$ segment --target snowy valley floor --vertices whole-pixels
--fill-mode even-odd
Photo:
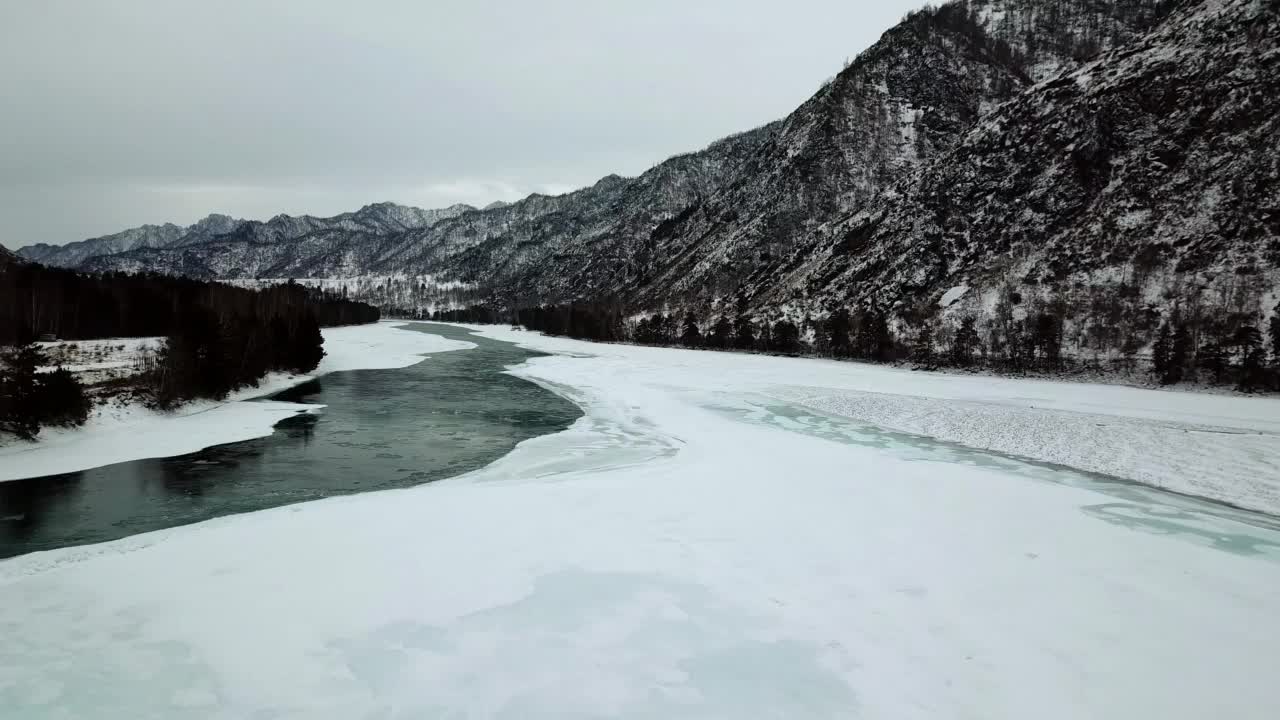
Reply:
[[[352,496],[231,517],[100,545],[33,554],[0,563],[0,706],[23,718],[578,718],[1271,718],[1280,698],[1272,671],[1280,657],[1280,523],[1140,486],[884,430],[865,420],[1071,465],[1090,452],[1057,442],[1061,432],[1098,445],[1111,471],[1143,467],[1164,484],[1204,481],[1236,503],[1263,507],[1276,497],[1276,402],[1066,384],[927,375],[837,363],[588,344],[490,328],[484,334],[554,353],[513,370],[578,402],[587,414],[566,432],[527,441],[502,460],[468,475],[415,489]]]
[[[257,387],[239,391],[225,402],[204,401],[188,404],[171,413],[154,412],[138,405],[99,405],[84,427],[73,429],[45,429],[36,443],[13,440],[0,445],[0,481],[66,473],[130,460],[186,454],[215,445],[237,442],[270,435],[275,424],[291,414],[320,410],[320,406],[250,400],[270,395],[335,371],[405,367],[420,361],[425,353],[465,349],[472,345],[427,334],[397,330],[395,321],[366,325],[323,329],[325,356],[315,372],[305,375],[270,374]],[[78,345],[125,343],[131,346],[136,340],[82,342]]]
[[[627,363],[628,379],[645,378],[659,384],[667,371],[685,386],[740,395],[753,394],[884,428],[1110,476],[1280,516],[1280,398],[1156,390],[1112,385],[917,371],[870,364],[584,343],[489,328],[485,335],[521,342],[540,350],[596,355],[603,361]]]

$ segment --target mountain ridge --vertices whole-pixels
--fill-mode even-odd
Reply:
[[[1111,269],[1140,266],[1189,275],[1216,269],[1214,275],[1261,276],[1280,263],[1280,171],[1268,142],[1280,129],[1267,99],[1280,93],[1280,54],[1257,43],[1231,41],[1232,37],[1280,30],[1276,15],[1253,0],[1185,4],[1180,14],[1149,36],[1037,84],[1026,97],[1001,106],[936,163],[907,178],[874,205],[830,227],[827,256],[809,260],[801,285],[860,301],[901,302],[1004,273],[1007,267],[990,253],[993,248],[1017,258],[1019,285],[1039,288]],[[1177,61],[1177,54],[1197,57],[1195,63]],[[1186,203],[1196,197],[1213,203]]]
[[[259,242],[292,240],[311,232],[338,229],[356,232],[390,233],[412,230],[476,208],[462,203],[439,209],[423,209],[384,201],[368,204],[357,210],[328,217],[318,217],[309,215],[293,216],[281,213],[265,221],[242,220],[215,212],[186,227],[168,223],[160,225],[145,225],[108,235],[62,245],[35,244],[18,249],[19,256],[48,265],[92,269],[103,264],[94,260],[104,256],[121,256],[138,250],[160,262],[170,255],[153,251],[175,248],[187,248],[224,240],[238,232]]]
[[[922,335],[932,322],[946,335],[963,316],[980,317],[979,329],[991,333],[1023,296],[1019,317],[1051,314],[1061,333],[1094,334],[1107,322],[1148,342],[1162,318],[1183,305],[1229,304],[1208,295],[1231,296],[1235,315],[1266,313],[1276,285],[1278,203],[1268,204],[1275,187],[1273,100],[1242,85],[1272,90],[1275,76],[1275,13],[1256,0],[957,0],[909,14],[787,117],[667,159],[634,178],[606,175],[589,186],[557,196],[535,194],[512,203],[447,208],[432,218],[365,220],[374,205],[328,219],[278,217],[188,244],[146,245],[81,261],[84,269],[175,272],[210,278],[333,278],[413,273],[460,282],[501,308],[575,302],[610,302],[637,314],[689,311],[706,321],[743,312],[765,324],[787,318],[813,338],[822,319],[842,307],[886,312],[905,335]],[[1089,293],[1125,297],[1108,322],[1096,307],[1083,319],[1062,309],[1068,304],[1107,305]],[[1198,215],[1188,209],[1209,198],[1221,207]]]

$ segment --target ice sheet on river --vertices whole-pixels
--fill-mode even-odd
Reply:
[[[573,396],[587,415],[563,433],[528,441],[504,459],[471,475],[419,488],[335,499],[222,519],[103,545],[37,554],[0,563],[0,704],[20,717],[581,718],[1269,718],[1280,699],[1272,671],[1280,641],[1280,533],[1247,515],[1150,490],[892,434],[743,388],[756,359],[534,341],[535,346],[597,355],[537,358],[515,372]]]
[[[486,329],[486,335],[520,341],[542,350],[592,354],[609,361],[624,361],[653,382],[661,384],[663,373],[672,372],[672,382],[700,388],[756,393],[878,426],[1126,479],[1280,516],[1280,400],[1272,398],[1153,390],[1121,386],[922,372],[868,364],[673,350],[616,345],[593,345],[501,329]]]

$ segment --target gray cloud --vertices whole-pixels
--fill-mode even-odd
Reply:
[[[33,242],[68,242],[147,222],[191,222],[213,210],[256,219],[282,212],[329,215],[382,199],[423,206],[514,200],[530,192],[562,192],[612,172],[635,174],[671,155],[703,146],[716,138],[782,117],[920,1],[649,0],[629,3],[594,0],[389,0],[359,3],[330,1],[53,0],[9,4],[0,34],[0,242],[13,248]]]

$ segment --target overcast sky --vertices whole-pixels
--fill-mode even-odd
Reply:
[[[331,215],[384,199],[425,207],[519,199],[532,191],[560,193],[612,173],[635,175],[662,159],[786,115],[920,1],[914,0],[511,0],[309,0],[5,0],[0,45],[0,243],[12,248],[36,242],[64,243],[151,222],[190,223],[213,211],[261,220],[277,213]]]

